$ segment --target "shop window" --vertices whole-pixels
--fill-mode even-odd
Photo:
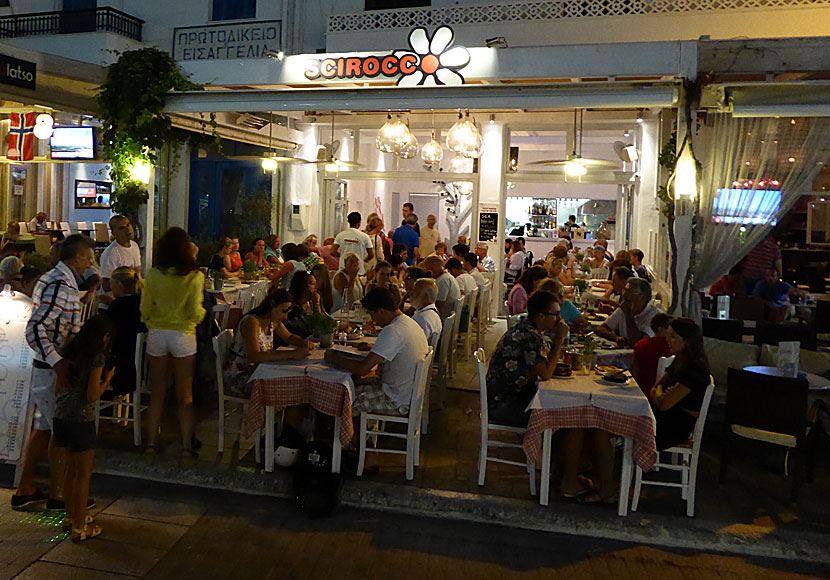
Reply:
[[[431,6],[431,0],[365,0],[365,10],[381,10],[401,8],[405,8],[424,7]]]
[[[256,0],[213,0],[212,5],[212,20],[225,20],[252,19],[256,17]]]

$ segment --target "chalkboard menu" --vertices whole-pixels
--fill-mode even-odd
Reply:
[[[32,370],[32,352],[25,338],[25,328],[31,313],[31,302],[27,296],[17,292],[14,297],[0,296],[0,461],[16,462],[20,459],[25,431],[28,427],[26,423],[29,401],[29,394]]]
[[[480,205],[478,236],[479,241],[484,242],[494,241],[498,236],[498,230],[499,218],[498,207],[489,205]]]

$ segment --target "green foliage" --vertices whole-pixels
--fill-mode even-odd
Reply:
[[[585,273],[590,273],[591,269],[591,264],[586,262],[587,263],[583,263],[580,267],[581,271]]]
[[[666,144],[665,144],[658,157],[658,161],[660,165],[670,171],[674,171],[675,166],[677,159],[676,149],[677,145],[677,132],[675,130]],[[674,199],[666,184],[658,186],[657,194],[662,204],[662,212],[666,218],[670,219],[674,217]]]
[[[580,292],[584,292],[588,289],[588,284],[587,280],[581,279],[576,279],[573,284],[575,288],[579,289]]]
[[[98,110],[97,117],[101,119],[104,130],[103,139],[103,157],[111,165],[110,178],[118,185],[115,194],[115,204],[122,195],[132,199],[124,201],[129,205],[134,204],[138,198],[136,190],[145,189],[144,185],[130,177],[130,170],[137,161],[144,161],[153,165],[158,165],[158,151],[167,145],[176,150],[185,142],[203,142],[211,137],[174,128],[170,116],[164,112],[166,96],[169,91],[184,91],[203,90],[203,86],[190,82],[179,71],[176,63],[168,53],[153,47],[121,53],[117,61],[108,67],[106,78],[95,98]],[[217,138],[215,116],[211,114],[210,119],[203,122],[203,130],[211,126],[212,138]]]
[[[130,180],[120,184],[116,191],[116,195],[112,205],[114,212],[128,216],[136,216],[140,206],[146,203],[149,198],[149,194],[143,184],[134,180]]]
[[[214,270],[212,273],[212,277],[214,281],[220,281],[224,279],[224,275],[222,271],[220,270]]]
[[[577,252],[575,255],[577,261],[581,262],[584,259],[585,255],[583,252]]]
[[[245,260],[247,261],[244,261],[242,266],[243,272],[247,274],[251,274],[255,272],[257,268],[256,263],[250,260]]]
[[[237,198],[234,215],[234,223],[230,231],[236,232],[240,236],[241,248],[251,248],[254,238],[267,236],[271,229],[271,203],[270,192],[263,190],[258,190],[247,193],[243,193]]]
[[[591,333],[583,338],[582,343],[582,353],[585,355],[589,355],[595,352],[599,345],[598,339],[597,341]]]
[[[327,313],[315,310],[307,316],[307,321],[309,325],[318,335],[329,334],[335,332],[338,326],[337,321]]]

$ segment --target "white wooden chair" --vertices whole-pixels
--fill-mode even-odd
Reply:
[[[109,401],[96,400],[95,419],[96,433],[101,420],[112,421],[125,424],[132,422],[133,430],[134,445],[139,447],[142,443],[141,420],[141,413],[146,407],[141,405],[141,396],[145,391],[148,374],[148,362],[146,354],[146,333],[139,333],[137,336],[134,362],[136,370],[136,377],[135,390],[131,393],[122,396]],[[101,415],[101,411],[111,409],[109,414]]]
[[[60,222],[60,229],[64,237],[69,237],[67,236],[72,235],[71,226],[70,228],[69,222],[62,222],[64,221]]]
[[[93,240],[98,244],[109,244],[111,240],[110,239],[110,233],[106,223],[100,222],[93,222]]]
[[[464,350],[465,360],[469,360],[472,355],[472,339],[474,331],[474,315],[478,301],[479,289],[477,288],[465,296],[465,304],[468,309],[468,313],[467,330],[463,333],[464,345]]]
[[[457,347],[458,337],[463,307],[466,301],[466,296],[458,296],[454,310],[456,317],[453,326],[448,357],[450,376],[455,375],[455,358]]]
[[[452,340],[453,329],[456,321],[460,316],[460,312],[453,312],[450,316],[442,320],[443,326],[441,336],[439,340],[439,348],[436,367],[439,403],[442,408],[444,406],[446,397],[446,385],[450,371],[449,362],[450,349]]]
[[[429,378],[429,370],[433,359],[434,352],[431,348],[423,359],[417,363],[408,416],[390,415],[375,413],[360,412],[360,435],[359,459],[356,474],[361,477],[365,462],[365,456],[367,452],[398,454],[406,456],[406,479],[411,481],[414,477],[414,467],[419,465],[421,426],[425,394]],[[367,445],[369,437],[378,438],[383,436],[406,440],[406,451],[395,449],[373,447],[369,449]],[[369,429],[368,421],[378,421],[384,423],[395,423],[407,425],[407,433],[398,433],[382,431],[378,428]]]
[[[252,291],[248,290],[238,290],[237,304],[241,307],[243,317],[246,314],[254,307],[255,297]]]
[[[424,410],[422,418],[422,434],[427,436],[429,426],[430,398],[431,368],[427,368],[427,380],[424,397]],[[428,339],[428,344],[433,353],[437,352],[439,342],[443,332],[434,332]],[[443,406],[443,401],[440,402]]]
[[[609,275],[609,268],[592,268],[590,272],[590,278],[600,280],[607,280]]]
[[[680,488],[682,498],[687,504],[686,513],[688,517],[694,517],[695,509],[696,484],[700,450],[706,420],[714,388],[714,379],[710,375],[710,383],[707,387],[696,424],[689,442],[663,450],[681,458],[679,464],[657,462],[654,466],[663,469],[681,472],[681,482],[674,482],[647,480],[643,478],[642,468],[636,467],[634,487],[631,509],[637,511],[642,485],[647,485]]]
[[[526,430],[525,428],[490,423],[488,405],[485,360],[485,354],[483,349],[478,349],[474,355],[477,363],[480,388],[480,406],[481,428],[480,450],[478,465],[478,485],[483,486],[485,482],[487,461],[516,466],[525,467],[529,475],[530,483],[530,491],[532,496],[536,496],[536,473],[535,464],[504,459],[489,455],[489,448],[515,448],[522,449],[521,443],[511,443],[489,439],[490,431],[496,431],[510,433],[523,437]]]
[[[673,355],[669,357],[661,357],[658,361],[656,377],[658,381],[663,375],[671,364],[675,358]]]
[[[218,453],[222,454],[224,450],[225,432],[229,431],[237,434],[237,442],[242,430],[241,424],[247,405],[251,402],[248,398],[233,396],[225,393],[223,374],[223,367],[231,347],[233,339],[233,334],[231,330],[223,330],[216,336],[212,340],[215,357],[215,378],[217,389],[219,406],[218,411]],[[225,421],[226,417],[225,408],[229,404],[241,407],[243,412],[240,417],[240,428],[231,430],[226,428]],[[257,463],[261,462],[260,444],[261,436],[261,429],[255,436],[255,459]]]
[[[28,222],[24,220],[19,220],[18,223],[20,230],[20,234],[25,234],[29,233]]]
[[[221,330],[227,330],[228,328],[229,316],[231,304],[227,303],[216,303],[212,309],[212,313]]]
[[[485,285],[480,287],[475,314],[475,328],[476,336],[475,349],[481,348],[482,335],[487,329],[487,322],[490,304],[491,283],[488,281]]]
[[[80,221],[76,222],[76,229],[75,233],[84,233],[84,231],[88,231],[89,230],[88,223],[84,221]]]

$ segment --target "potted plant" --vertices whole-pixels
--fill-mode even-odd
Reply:
[[[587,280],[583,279],[576,279],[573,284],[575,288],[579,290],[580,293],[584,292],[588,289],[588,284]]]
[[[583,252],[576,252],[575,256],[576,260],[580,262],[584,259],[585,255]]]
[[[581,359],[583,371],[587,375],[596,365],[598,342],[592,334],[587,334],[582,341],[582,346]]]
[[[581,271],[587,274],[590,273],[591,269],[591,264],[586,262],[587,263],[583,263],[580,267]]]
[[[212,274],[213,283],[214,287],[214,290],[222,290],[224,283],[224,278],[223,274],[221,270],[214,270]]]
[[[244,273],[244,280],[249,281],[253,279],[253,276],[256,270],[256,263],[250,260],[246,260],[243,264],[242,268]]]
[[[338,325],[337,321],[327,313],[316,310],[308,315],[307,320],[309,325],[318,337],[322,348],[326,348],[330,347],[333,341],[333,337]]]

